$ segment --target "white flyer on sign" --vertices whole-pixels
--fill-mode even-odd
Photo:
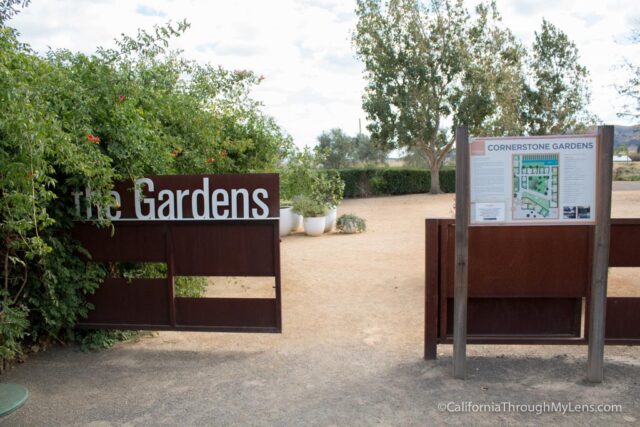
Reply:
[[[492,223],[521,225],[534,224],[582,224],[595,222],[596,202],[596,185],[597,135],[575,135],[570,136],[536,137],[478,138],[470,140],[470,180],[471,224],[479,225]]]

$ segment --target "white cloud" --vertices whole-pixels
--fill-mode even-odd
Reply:
[[[186,18],[192,27],[174,46],[183,49],[188,57],[234,69],[250,69],[267,77],[255,92],[255,97],[264,102],[266,112],[272,115],[291,134],[299,145],[312,144],[322,131],[334,127],[341,127],[351,134],[358,130],[358,120],[366,118],[361,109],[361,97],[365,83],[362,77],[362,67],[354,57],[349,37],[355,25],[354,2],[337,0],[281,0],[277,1],[241,0],[223,2],[154,0],[130,1],[119,0],[85,1],[75,0],[40,0],[34,2],[11,22],[22,34],[22,39],[42,53],[48,46],[91,52],[98,46],[110,46],[121,33],[134,34],[138,28],[148,28],[171,19],[177,21]],[[592,108],[606,123],[626,123],[615,115],[622,104],[613,86],[626,78],[624,71],[616,68],[624,57],[634,60],[640,56],[640,46],[627,43],[631,26],[640,24],[640,3],[627,0],[596,1],[562,0],[497,0],[505,22],[524,43],[530,43],[544,16],[565,31],[578,46],[584,64],[590,69],[592,80]]]

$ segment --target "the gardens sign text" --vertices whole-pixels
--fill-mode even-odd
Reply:
[[[279,183],[277,174],[223,174],[217,175],[161,176],[140,178],[133,182],[118,182],[111,193],[115,201],[115,206],[107,209],[101,209],[90,202],[93,192],[88,187],[72,192],[77,216],[84,219],[108,218],[113,221],[174,221],[197,220],[243,220],[277,218],[279,206]]]

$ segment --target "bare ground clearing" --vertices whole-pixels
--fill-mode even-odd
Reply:
[[[450,217],[453,195],[415,195],[407,196],[344,201],[339,213],[355,213],[368,219],[368,232],[358,235],[327,235],[316,238],[295,235],[282,239],[284,333],[280,335],[188,333],[163,332],[101,352],[83,353],[74,348],[58,348],[36,355],[7,374],[2,380],[27,385],[32,396],[24,408],[0,421],[7,425],[268,425],[339,425],[528,424],[553,423],[575,425],[637,425],[640,421],[640,347],[611,346],[605,349],[605,383],[595,386],[585,383],[586,346],[468,346],[470,377],[465,381],[451,379],[451,346],[439,346],[439,361],[423,361],[424,217]],[[620,403],[623,413],[604,414],[512,413],[488,414],[449,413],[439,410],[438,403],[467,401],[485,403],[509,401],[519,405],[554,401],[578,403]],[[640,217],[640,191],[614,192],[613,217]],[[631,271],[613,271],[610,295],[640,295],[639,277]],[[230,288],[249,294],[257,291],[247,280],[216,280],[209,289],[210,295],[227,294]]]

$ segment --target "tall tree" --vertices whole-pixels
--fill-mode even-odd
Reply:
[[[318,144],[315,149],[323,155],[323,167],[333,169],[337,169],[362,164],[379,164],[385,162],[388,151],[383,148],[373,144],[369,136],[360,133],[355,136],[348,135],[341,129],[336,128],[323,132],[318,138]]]
[[[510,83],[519,81],[521,49],[509,31],[499,26],[499,17],[494,2],[479,5],[472,17],[461,0],[432,0],[427,5],[417,0],[358,0],[356,11],[359,20],[352,39],[359,58],[363,61],[368,82],[363,99],[363,106],[371,122],[368,128],[375,142],[390,148],[408,148],[418,151],[428,159],[431,173],[431,193],[440,193],[439,172],[443,159],[453,146],[453,133],[444,128],[445,123],[470,125],[472,134],[489,130],[502,133],[511,130],[503,124],[511,122],[506,117],[518,117],[519,104],[508,89]],[[507,99],[495,100],[502,95],[508,95]]]
[[[629,79],[622,85],[617,86],[618,93],[629,100],[631,104],[626,104],[622,112],[618,113],[618,117],[629,117],[635,119],[640,118],[640,66],[629,61],[630,60],[625,60],[624,66],[629,73]],[[637,44],[640,43],[640,28],[633,29],[632,41]]]
[[[578,49],[565,33],[544,18],[541,29],[536,35],[528,60],[528,80],[525,84],[523,118],[527,132],[532,135],[553,134],[563,134],[569,132],[581,131],[597,119],[586,110],[590,100],[589,75],[587,68],[580,64]]]
[[[369,136],[362,133],[360,133],[352,138],[355,155],[356,163],[359,164],[371,165],[376,164],[385,164],[389,151],[389,150],[374,143]]]
[[[323,132],[318,138],[318,144],[316,147],[316,151],[322,152],[326,157],[322,165],[327,168],[337,169],[349,166],[355,162],[353,144],[352,138],[344,133],[342,129],[336,128]]]
[[[468,26],[464,63],[462,74],[462,85],[456,89],[460,96],[455,118],[457,123],[469,126],[473,134],[493,136],[523,134],[524,125],[521,119],[524,82],[524,62],[526,51],[515,38],[513,34],[502,27],[501,18],[494,2],[486,4],[480,3],[475,10],[475,18]]]

